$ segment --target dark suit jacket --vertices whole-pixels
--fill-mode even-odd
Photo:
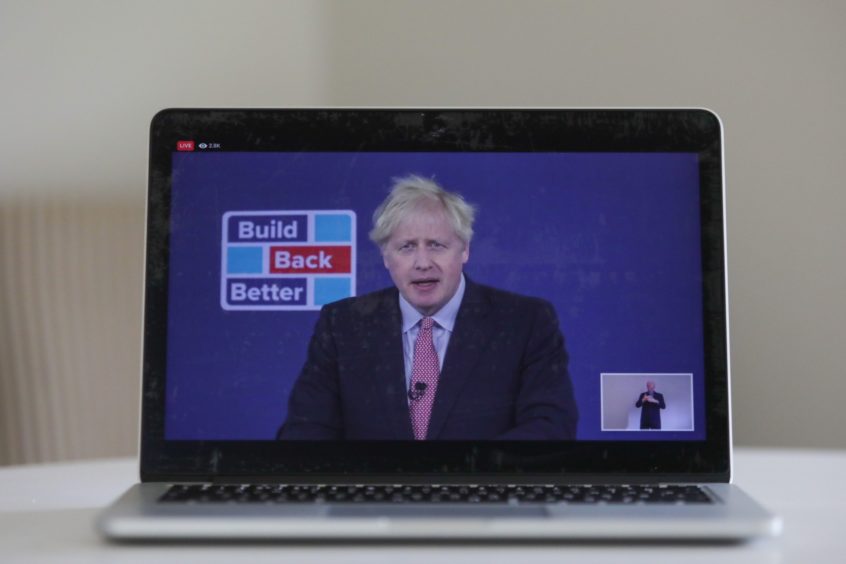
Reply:
[[[647,392],[642,392],[636,403],[636,407],[642,408],[640,425],[641,429],[661,429],[661,419],[660,410],[665,409],[666,405],[662,394],[657,392],[652,393],[653,398],[658,401],[658,404],[650,402],[645,402],[643,399]]]
[[[428,430],[427,439],[466,440],[486,439],[517,440],[575,439],[577,412],[567,366],[568,359],[554,309],[548,302],[476,284],[466,278],[466,287],[441,372]],[[281,439],[367,439],[413,440],[405,382],[398,289],[392,288],[326,305],[322,309],[309,346],[307,360],[291,392],[287,419],[277,435]]]

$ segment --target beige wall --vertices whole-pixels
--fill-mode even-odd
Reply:
[[[273,106],[325,104],[325,5],[307,0],[278,2],[58,1],[3,0],[0,4],[0,464],[132,454],[137,452],[139,396],[143,230],[149,119],[164,107],[216,106]]]
[[[7,0],[0,5],[0,425],[0,463],[128,453],[136,442],[141,231],[149,118],[160,108],[178,106],[431,105],[610,106],[707,106],[723,116],[726,138],[735,436],[739,444],[846,447],[841,404],[846,388],[843,364],[846,275],[844,260],[846,193],[838,170],[844,155],[839,133],[846,131],[846,4],[838,1],[484,1],[76,2]]]

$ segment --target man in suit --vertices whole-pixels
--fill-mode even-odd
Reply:
[[[647,391],[642,393],[636,403],[636,407],[641,408],[641,415],[640,428],[643,430],[661,430],[661,417],[660,410],[666,408],[666,406],[663,394],[655,392],[655,385],[654,381],[646,381]]]
[[[577,411],[567,367],[568,358],[553,306],[544,300],[519,295],[476,284],[462,273],[468,259],[475,211],[460,195],[448,192],[430,180],[413,176],[397,179],[391,193],[374,213],[374,226],[369,236],[379,247],[395,287],[323,306],[310,343],[307,359],[290,395],[288,416],[278,435],[279,439],[500,440],[563,440],[575,438]]]

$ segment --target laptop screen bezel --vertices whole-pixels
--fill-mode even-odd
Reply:
[[[411,481],[449,478],[454,481],[576,481],[656,481],[729,481],[730,475],[729,364],[728,358],[722,126],[717,116],[706,109],[169,109],[156,114],[151,125],[147,221],[141,457],[142,481],[274,480],[291,479],[306,481]],[[278,151],[349,151],[654,152],[697,152],[699,157],[705,371],[706,439],[699,441],[579,441],[557,442],[440,441],[422,442],[376,441],[174,441],[165,439],[165,414],[171,171],[173,150],[180,139],[212,138],[224,142],[227,150]]]

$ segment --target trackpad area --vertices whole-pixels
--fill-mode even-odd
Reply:
[[[419,505],[353,505],[337,505],[329,508],[329,515],[333,517],[362,518],[376,518],[380,517],[395,518],[413,518],[424,519],[457,518],[540,518],[548,515],[545,507],[541,506],[516,507],[510,506],[481,506],[477,505],[469,506]]]

